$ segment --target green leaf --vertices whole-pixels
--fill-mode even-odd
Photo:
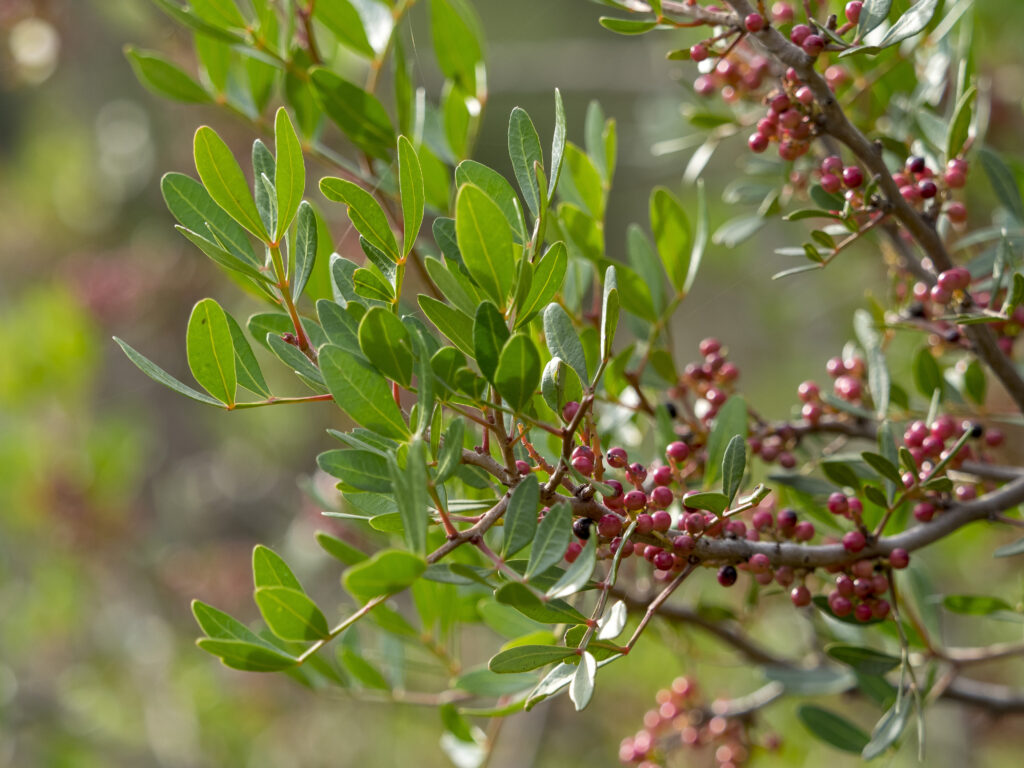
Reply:
[[[739,435],[745,437],[747,433],[747,407],[743,398],[738,395],[732,395],[726,402],[719,411],[708,439],[706,470],[704,481],[704,487],[709,488],[717,481],[719,472],[727,446],[734,436]]]
[[[605,275],[602,306],[601,329],[601,353],[604,360],[609,360],[612,356],[612,346],[618,322],[620,309],[615,266],[608,266]]]
[[[577,655],[577,649],[550,645],[524,645],[514,647],[499,653],[492,657],[488,663],[488,669],[495,673],[516,673],[530,671]]]
[[[221,27],[228,28],[245,29],[246,21],[233,0],[191,0],[191,4],[199,15],[206,20]]]
[[[477,668],[465,672],[453,681],[452,688],[468,692],[476,696],[497,697],[505,696],[533,688],[536,683],[536,676],[528,674],[522,674],[506,673],[499,676],[486,668]]]
[[[941,371],[928,345],[922,347],[915,353],[912,364],[912,372],[916,388],[924,397],[931,399],[937,389],[941,394],[943,387],[943,379]]]
[[[768,680],[782,683],[787,694],[817,696],[841,693],[851,689],[856,679],[850,671],[824,666],[808,668],[768,666],[763,671]]]
[[[820,463],[820,467],[827,478],[840,487],[860,488],[860,479],[855,471],[849,462],[838,460],[831,461],[827,460]]]
[[[358,339],[360,348],[367,359],[382,373],[405,388],[409,386],[412,378],[413,358],[408,331],[399,318],[388,310],[378,306],[368,310],[360,322],[358,329]]]
[[[1010,169],[997,154],[986,148],[979,150],[979,158],[999,201],[1014,217],[1018,223],[1024,223],[1024,205],[1015,177]]]
[[[523,233],[525,226],[520,203],[512,186],[499,172],[473,160],[464,160],[456,167],[455,178],[458,188],[470,183],[482,190],[501,210],[513,233]]]
[[[462,352],[475,358],[474,337],[474,320],[470,317],[457,309],[433,298],[425,295],[419,295],[416,300],[424,314],[437,329],[454,343]]]
[[[296,220],[296,231],[294,252],[295,271],[292,289],[293,300],[298,300],[305,288],[314,267],[318,244],[318,237],[316,216],[311,205],[304,201],[299,205]]]
[[[258,363],[247,340],[241,327],[231,315],[225,313],[232,339],[237,380],[239,384],[254,393],[270,398],[271,394]]]
[[[186,335],[186,347],[189,366],[197,382],[214,397],[230,407],[234,407],[237,382],[236,376],[234,344],[225,312],[214,299],[204,299],[196,304],[191,314]]]
[[[730,497],[723,493],[713,492],[696,492],[686,495],[683,501],[686,506],[693,509],[700,509],[709,511],[718,516],[729,507],[731,501]]]
[[[563,559],[572,536],[572,515],[568,504],[561,502],[550,508],[538,526],[524,577],[528,579],[537,574],[542,573]]]
[[[201,85],[180,69],[163,57],[153,52],[140,50],[127,45],[125,53],[137,77],[143,85],[156,94],[179,101],[191,103],[207,103],[211,101],[211,97]]]
[[[299,581],[285,561],[274,551],[262,545],[258,545],[254,547],[252,558],[252,565],[254,584],[255,589],[263,587],[282,586],[302,592],[302,587]]]
[[[723,456],[722,468],[723,488],[724,493],[730,505],[741,486],[746,467],[746,438],[742,435],[734,435],[726,446]]]
[[[210,638],[226,640],[238,640],[258,644],[266,644],[260,637],[235,618],[224,612],[198,600],[193,600],[191,605],[193,614],[202,631]]]
[[[494,376],[495,387],[513,410],[518,413],[530,402],[540,383],[541,375],[541,358],[533,341],[526,334],[515,334],[504,344]]]
[[[473,316],[481,300],[475,295],[471,296],[469,291],[473,290],[465,276],[458,272],[458,267],[455,263],[450,267],[440,260],[432,257],[427,257],[424,262],[428,274],[443,297],[461,312]]]
[[[501,309],[505,308],[515,275],[514,247],[511,230],[499,207],[480,189],[472,185],[464,185],[459,191],[456,201],[456,229],[458,245],[467,269],[476,282]]]
[[[118,337],[113,337],[114,341],[119,345],[131,362],[152,379],[198,402],[223,408],[224,404],[216,399],[192,388],[173,377]]]
[[[315,67],[310,72],[314,96],[327,116],[339,127],[342,132],[356,147],[377,158],[388,159],[396,141],[393,127],[385,109],[376,97],[327,69]]]
[[[560,176],[566,144],[566,118],[562,98],[560,92],[556,87],[555,92],[555,123],[552,142],[550,175],[548,188],[546,193],[549,203],[553,198]]]
[[[424,181],[419,158],[411,142],[405,136],[399,136],[398,141],[399,184],[403,216],[404,239],[403,244],[403,256],[409,254],[415,244],[423,220],[425,200]]]
[[[576,711],[582,711],[589,704],[595,688],[596,668],[596,660],[590,652],[584,651],[569,688],[569,696],[575,707]]]
[[[305,172],[303,155],[301,145],[287,111],[283,107],[278,110],[275,121],[276,175],[274,179],[277,197],[278,219],[274,239],[280,241],[299,208],[305,188]]]
[[[983,405],[986,399],[987,383],[987,379],[984,371],[979,362],[975,359],[969,363],[964,373],[964,390],[968,397],[977,405]]]
[[[395,297],[393,288],[380,274],[378,270],[366,268],[357,268],[353,274],[353,288],[356,294],[362,298],[386,304],[394,303]]]
[[[653,192],[650,199],[650,220],[657,250],[669,279],[677,294],[684,292],[688,276],[690,263],[691,235],[690,225],[680,202],[669,190],[663,187],[657,187]]]
[[[372,59],[377,54],[367,38],[363,21],[358,12],[348,0],[333,0],[329,2],[319,2],[314,5],[314,17],[322,23],[337,39],[341,43],[362,56]]]
[[[552,357],[558,357],[571,367],[579,377],[581,382],[589,382],[586,359],[581,341],[566,311],[558,303],[550,303],[545,310],[543,318],[544,331],[547,345]]]
[[[421,554],[425,553],[428,517],[427,510],[428,506],[427,487],[429,479],[426,464],[426,443],[418,434],[412,441],[408,451],[404,470],[400,468],[395,457],[388,455],[388,466],[403,526],[407,546],[413,551]]]
[[[696,183],[698,204],[697,211],[697,230],[694,237],[686,279],[683,286],[683,293],[688,294],[697,276],[707,245],[709,237],[709,219],[704,180],[699,178]]]
[[[440,484],[452,477],[461,463],[464,429],[464,423],[462,419],[454,418],[445,433],[437,458],[436,483]]]
[[[502,557],[506,559],[518,553],[533,540],[538,528],[538,513],[540,505],[539,484],[535,475],[531,474],[524,477],[513,490],[504,516],[503,537],[501,552]]]
[[[244,174],[228,147],[215,131],[207,126],[202,126],[197,130],[194,140],[194,153],[196,169],[210,197],[231,217],[257,237],[266,242],[270,240],[250,192]]]
[[[882,477],[898,485],[902,485],[902,477],[898,467],[889,459],[876,453],[866,451],[861,453],[863,460],[869,465]]]
[[[305,383],[321,393],[326,386],[321,372],[299,348],[285,341],[282,337],[275,333],[268,333],[266,337],[266,343],[271,352],[303,379]]]
[[[882,24],[888,17],[892,4],[892,0],[866,0],[863,5],[858,23],[856,39],[860,40],[867,34]]]
[[[380,454],[362,450],[336,450],[325,451],[317,456],[317,464],[322,470],[359,490],[380,493],[392,492],[391,479],[386,458]]]
[[[901,662],[899,658],[894,656],[871,649],[852,645],[840,644],[831,644],[825,649],[828,656],[851,667],[858,672],[869,675],[883,675],[899,666]]]
[[[536,217],[540,212],[540,195],[534,170],[535,164],[545,165],[539,136],[533,123],[526,111],[517,106],[511,111],[508,132],[508,149],[515,175],[529,210]]]
[[[327,533],[320,531],[316,533],[316,540],[321,547],[328,554],[346,565],[354,565],[368,559],[368,555],[350,544]]]
[[[340,647],[338,654],[338,659],[346,671],[362,685],[368,688],[380,690],[390,690],[391,686],[381,672],[371,663],[351,649],[346,647]]]
[[[329,630],[325,616],[311,599],[302,592],[286,587],[261,587],[256,590],[254,596],[261,613],[271,631],[280,638],[287,641],[304,642],[325,639],[329,636]]]
[[[390,228],[386,214],[373,196],[354,183],[337,177],[324,177],[320,183],[321,192],[330,200],[344,203],[347,207],[347,213],[354,227],[369,242],[388,256],[395,264],[402,260],[394,234]]]
[[[565,245],[561,240],[549,247],[535,267],[529,291],[517,314],[515,325],[517,329],[527,322],[552,300],[564,281],[568,263],[568,254]]]
[[[657,26],[657,21],[651,20],[622,19],[613,17],[600,17],[599,22],[602,26],[611,31],[619,34],[628,35],[636,35],[643,34],[652,30]]]
[[[385,378],[349,352],[339,347],[328,345],[321,349],[319,359],[320,369],[327,387],[338,405],[359,424],[385,436],[403,440],[409,437],[409,429],[398,406],[392,398],[390,389]]]
[[[596,565],[596,549],[597,537],[592,535],[587,541],[577,559],[568,567],[560,578],[547,592],[547,596],[553,598],[565,598],[577,593],[588,583]]]
[[[960,154],[969,135],[972,118],[972,107],[977,94],[977,88],[972,86],[960,96],[956,105],[953,118],[948,127],[946,145],[946,158],[953,158]]]
[[[910,702],[907,697],[898,698],[880,719],[873,730],[870,742],[862,750],[861,757],[865,760],[869,761],[882,754],[899,739],[907,724],[911,710]]]
[[[478,307],[473,324],[473,342],[474,356],[484,377],[493,384],[500,357],[501,352],[510,335],[501,312],[490,302],[482,302]]]
[[[153,0],[166,14],[186,27],[217,39],[233,43],[241,43],[244,39],[237,34],[229,32],[214,24],[209,23],[198,16],[192,8],[182,7],[176,2],[169,0]]]
[[[875,407],[876,413],[879,419],[884,419],[889,406],[891,384],[886,362],[881,346],[882,338],[876,327],[875,322],[870,313],[862,309],[856,311],[854,315],[854,329],[860,343],[866,354],[868,370],[868,384]]]
[[[476,68],[483,60],[478,23],[474,17],[472,7],[460,0],[430,0],[430,14],[433,49],[441,70],[445,77],[456,82],[468,93],[476,94]]]
[[[399,550],[382,550],[370,558],[347,569],[342,578],[344,587],[355,597],[364,603],[375,597],[393,594],[406,588],[416,581],[426,569],[426,563],[424,559],[410,552]]]
[[[815,737],[840,750],[856,754],[860,754],[870,740],[868,735],[864,731],[840,716],[828,710],[810,705],[802,705],[798,710],[798,717],[804,725]]]
[[[161,178],[161,191],[168,209],[183,227],[200,237],[211,236],[217,243],[245,265],[258,272],[263,266],[263,262],[257,258],[245,230],[220,207],[198,181],[184,174],[168,173]]]
[[[224,665],[237,670],[256,672],[274,672],[287,669],[297,664],[297,659],[282,652],[271,648],[266,645],[233,640],[202,638],[197,641],[197,646],[207,652],[219,657]]]
[[[960,614],[973,615],[986,615],[1001,611],[1010,611],[1014,610],[1007,602],[999,598],[992,596],[948,595],[943,599],[943,606],[949,611]]]
[[[996,549],[993,553],[993,557],[1006,557],[1015,556],[1020,554],[1024,554],[1024,537],[1011,544]]]
[[[605,189],[601,174],[592,159],[571,142],[566,148],[564,164],[568,175],[562,178],[563,196],[581,207],[589,217],[596,221],[602,221],[605,211]]]
[[[923,31],[928,25],[934,16],[939,4],[939,0],[919,0],[909,9],[892,25],[878,44],[877,48],[884,48],[895,45]]]
[[[579,401],[582,396],[582,384],[577,374],[558,357],[553,357],[545,367],[542,375],[541,388],[543,397],[550,408],[557,414],[561,414],[564,404],[573,401]]]
[[[544,602],[532,591],[526,585],[515,582],[510,582],[503,585],[495,594],[499,603],[511,606],[524,615],[538,622],[545,624],[571,624],[584,623],[588,620],[577,610],[561,599],[549,599]]]

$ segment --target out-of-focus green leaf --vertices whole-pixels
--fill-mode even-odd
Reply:
[[[394,130],[387,112],[376,97],[327,69],[317,67],[311,70],[311,80],[315,97],[326,114],[355,146],[375,157],[388,159],[395,144]]]
[[[160,55],[149,51],[144,51],[128,46],[125,53],[137,77],[143,85],[158,95],[167,97],[179,101],[193,103],[207,103],[211,101],[211,97],[203,87],[183,71]]]
[[[254,598],[266,623],[273,633],[283,640],[298,642],[308,642],[328,638],[329,630],[326,619],[322,612],[310,598],[302,592],[286,587],[277,587],[262,587],[255,590]]]

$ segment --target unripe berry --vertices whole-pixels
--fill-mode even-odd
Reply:
[[[706,75],[700,75],[694,82],[694,90],[698,95],[707,97],[715,93],[716,87],[712,78]]]
[[[786,23],[793,20],[794,16],[794,11],[792,6],[787,2],[780,1],[775,2],[772,7],[772,16],[775,21],[779,23]]]
[[[611,514],[605,514],[598,520],[598,531],[601,536],[607,538],[613,538],[620,535],[622,531],[622,521],[617,515]]]
[[[532,470],[531,465],[527,462],[523,460],[516,460],[516,466],[517,472],[521,475],[525,475],[529,474]]]
[[[846,532],[842,538],[842,542],[844,549],[849,552],[854,553],[859,552],[864,549],[867,543],[866,539],[863,533],[858,530]]]
[[[801,521],[795,526],[794,533],[794,538],[798,541],[809,541],[815,536],[815,529],[814,524],[808,521]]]
[[[751,13],[745,17],[744,23],[748,32],[755,33],[759,32],[764,28],[766,23],[764,17],[757,13]]]
[[[607,463],[614,468],[624,468],[628,463],[628,453],[621,447],[613,447],[607,452],[606,457]]]
[[[583,475],[589,477],[593,472],[595,467],[593,458],[585,455],[579,455],[572,459],[571,463],[574,468]]]
[[[803,585],[799,585],[791,590],[790,595],[791,600],[796,607],[805,607],[811,603],[811,594],[807,587]]]
[[[568,546],[564,558],[569,563],[573,563],[582,551],[583,547],[578,541],[572,541]]]
[[[802,45],[807,38],[812,35],[812,30],[808,25],[802,24],[798,24],[793,27],[790,34],[790,38],[793,43],[797,45]]]
[[[825,191],[831,194],[835,194],[840,191],[842,184],[841,178],[831,173],[824,173],[820,179],[820,185]]]
[[[653,489],[650,498],[651,505],[660,510],[664,510],[672,503],[674,496],[671,490],[665,486],[658,486]],[[670,516],[666,513],[662,512],[669,521],[664,530],[667,530],[670,524]]]
[[[951,203],[947,206],[945,211],[950,221],[956,224],[964,223],[967,219],[968,215],[966,206],[962,202],[956,201]]]
[[[852,24],[857,24],[859,21],[863,5],[862,0],[853,0],[847,3],[844,10],[845,18]]]
[[[827,504],[827,508],[832,514],[843,515],[849,511],[849,504],[848,499],[842,492],[834,492],[828,497]]]
[[[641,485],[646,480],[647,474],[647,470],[643,465],[638,462],[635,462],[627,468],[627,479],[635,485]]]
[[[570,401],[563,406],[562,413],[562,417],[565,422],[569,423],[574,419],[580,407],[578,401]]]
[[[666,532],[671,528],[672,520],[671,515],[666,511],[662,509],[654,512],[651,516],[652,518],[654,530],[662,533]]]
[[[894,569],[901,570],[905,568],[909,565],[909,554],[905,549],[897,548],[892,551],[889,556],[889,563]]]
[[[705,527],[705,519],[702,513],[697,512],[686,515],[684,524],[688,533],[695,535],[704,531]]]
[[[735,567],[731,565],[721,566],[717,574],[718,582],[725,587],[729,587],[736,583],[737,577],[737,572]]]
[[[646,506],[647,500],[646,496],[643,491],[637,490],[632,490],[625,495],[624,500],[624,504],[625,508],[632,511],[636,511],[642,509]]]
[[[765,530],[771,527],[773,523],[773,518],[770,511],[762,509],[758,509],[752,516],[752,524],[755,529],[761,531]]]
[[[774,575],[777,583],[784,587],[788,587],[794,581],[795,575],[792,567],[788,566],[781,566],[777,568],[776,567]]]
[[[966,183],[966,176],[958,171],[952,170],[947,170],[943,175],[943,180],[948,187],[952,189],[958,189],[964,187]]]
[[[844,167],[843,163],[840,157],[832,154],[824,159],[821,164],[821,169],[822,173],[837,174],[841,174]]]

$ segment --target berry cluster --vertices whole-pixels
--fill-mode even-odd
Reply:
[[[634,764],[639,768],[657,768],[665,763],[669,753],[683,748],[696,752],[695,759],[703,756],[712,757],[719,768],[733,768],[746,764],[750,758],[752,745],[750,719],[728,716],[724,702],[716,701],[706,704],[695,682],[690,677],[679,677],[674,680],[668,689],[659,690],[656,696],[657,706],[646,712],[643,718],[643,728],[633,736],[622,740],[619,750],[620,761],[625,764]],[[779,739],[771,734],[762,746],[774,750],[779,746]]]
[[[828,606],[837,617],[853,616],[857,620],[863,622],[886,619],[891,611],[891,604],[884,597],[890,590],[890,582],[882,563],[861,559],[851,564],[829,569],[835,576],[832,589],[827,596]],[[894,569],[905,569],[909,563],[909,554],[901,549],[895,549],[890,555],[888,561],[890,567]],[[846,546],[846,535],[843,542]]]

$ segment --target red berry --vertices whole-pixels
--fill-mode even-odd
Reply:
[[[860,187],[864,182],[863,174],[860,168],[856,166],[849,166],[844,168],[842,174],[844,184],[849,188],[852,189]]]
[[[661,549],[654,557],[653,562],[656,568],[663,570],[669,570],[673,567],[675,560],[672,554]]]
[[[948,188],[955,189],[963,188],[966,184],[966,176],[962,173],[952,170],[947,170],[943,175],[943,179]]]
[[[825,173],[821,176],[820,181],[821,187],[827,192],[834,195],[840,191],[842,183],[841,179],[837,176],[831,173]]]
[[[610,499],[621,499],[623,492],[623,486],[618,480],[610,479],[604,481],[606,485],[612,486],[613,491],[613,495],[604,497],[606,502]]]
[[[807,86],[802,86],[796,91],[795,96],[798,101],[806,106],[808,106],[814,102],[814,95],[812,90]]]
[[[819,403],[813,402],[804,403],[801,409],[801,416],[807,421],[812,424],[817,424],[823,414],[822,406]]]
[[[671,528],[672,520],[671,515],[663,509],[656,511],[651,515],[653,523],[654,530],[662,533],[666,532]]]
[[[814,524],[808,521],[801,521],[796,526],[794,530],[794,538],[798,541],[809,541],[815,536],[815,529]]]
[[[523,460],[516,460],[516,466],[517,472],[521,475],[525,475],[529,474],[532,470],[531,465],[527,462]]]
[[[769,103],[770,108],[772,113],[779,114],[788,109],[791,105],[789,97],[783,92],[772,97]]]
[[[642,509],[646,506],[647,500],[646,496],[643,491],[637,490],[632,490],[626,494],[623,502],[626,509],[634,511]]]
[[[670,462],[683,462],[689,457],[689,448],[685,442],[675,441],[677,442],[670,443],[666,450],[666,456]]]
[[[852,567],[852,571],[855,576],[861,578],[870,578],[874,572],[874,563],[870,560],[863,559],[857,561]]]
[[[638,462],[635,462],[627,468],[627,479],[635,485],[640,486],[646,479],[647,475],[647,471],[646,467]]]
[[[853,596],[855,589],[853,580],[847,574],[840,574],[837,578],[835,584],[838,594],[845,597],[849,597]]]
[[[860,381],[853,377],[848,375],[841,375],[835,380],[834,388],[837,396],[845,400],[850,401],[856,400],[860,398],[862,393],[862,387]]]
[[[595,467],[593,458],[585,455],[580,455],[570,460],[574,468],[583,475],[589,477],[593,472]]]
[[[962,202],[956,201],[949,204],[946,209],[946,214],[951,222],[958,224],[966,221],[968,216],[967,209],[965,205]]]
[[[699,43],[692,46],[689,50],[691,59],[696,62],[700,62],[708,58],[709,52],[705,44]]]
[[[863,622],[869,621],[873,615],[873,611],[871,606],[865,603],[859,603],[854,610],[854,615],[857,620]]]
[[[847,513],[849,509],[849,505],[848,498],[840,492],[834,492],[828,497],[827,504],[827,508],[832,514],[843,515]]]
[[[710,96],[716,91],[716,87],[712,78],[706,75],[700,75],[694,82],[694,89],[697,94],[705,97]]]
[[[857,24],[860,18],[863,5],[862,0],[854,0],[848,2],[844,10],[846,19],[852,24]]]
[[[571,422],[575,417],[579,409],[579,403],[576,401],[571,401],[566,403],[562,410],[562,417],[565,422]]]
[[[658,486],[667,486],[671,484],[673,480],[672,471],[670,467],[662,465],[656,468],[653,474],[653,482]]]
[[[984,437],[986,445],[990,447],[998,447],[1004,442],[1004,435],[1000,430],[993,428],[989,428],[986,432]]]
[[[695,546],[695,541],[691,535],[687,534],[682,534],[673,538],[673,548],[679,553],[684,555],[692,552]]]
[[[781,23],[786,23],[793,20],[794,16],[794,11],[792,6],[789,3],[780,1],[779,2],[775,2],[772,7],[772,16],[775,21]]]
[[[840,157],[832,154],[824,159],[821,164],[821,169],[822,173],[841,174],[844,168],[843,163]]]
[[[854,553],[858,552],[864,549],[867,543],[864,534],[858,530],[846,532],[842,538],[843,547],[849,552]]]
[[[613,447],[606,453],[606,459],[609,465],[614,468],[624,468],[628,463],[628,454],[622,447]]]
[[[838,617],[843,617],[848,615],[853,609],[852,602],[847,598],[833,593],[829,597],[829,605],[834,615]]]
[[[764,17],[757,13],[751,13],[745,17],[744,23],[748,32],[755,33],[760,31],[764,28],[766,23]]]
[[[757,132],[748,137],[748,146],[751,151],[758,154],[766,151],[770,143],[768,136],[761,132]]]
[[[797,45],[802,45],[807,38],[812,35],[813,31],[808,25],[802,24],[798,24],[793,27],[790,34],[790,38],[793,43]]]
[[[909,564],[909,554],[905,549],[897,548],[892,551],[889,556],[889,564],[895,569],[900,570],[906,568]]]
[[[751,556],[748,562],[751,571],[755,573],[763,573],[768,571],[771,566],[768,556],[762,553],[756,553]]]
[[[767,510],[759,509],[752,515],[752,524],[755,529],[761,531],[765,530],[771,527],[773,523],[772,513]]]
[[[805,38],[802,44],[803,51],[811,56],[817,56],[826,48],[826,41],[821,35],[812,34]]]
[[[621,548],[622,552],[621,557],[623,558],[628,557],[634,553],[635,546],[632,541],[628,541],[623,544],[621,538],[614,538],[610,544],[610,551],[614,554]]]
[[[567,550],[564,557],[567,562],[572,563],[576,560],[584,547],[577,541],[572,541],[568,546]]]
[[[718,581],[722,586],[727,587],[732,586],[737,581],[737,572],[735,567],[731,565],[727,565],[720,568],[717,574]]]
[[[791,600],[796,607],[805,607],[811,603],[811,594],[807,587],[803,585],[798,586],[793,588],[790,593]]]
[[[605,514],[599,520],[597,525],[599,534],[603,537],[608,538],[613,538],[619,535],[622,531],[622,521],[617,515],[611,514]]]
[[[951,292],[939,285],[933,285],[930,291],[930,298],[934,303],[941,304],[946,304],[951,300],[952,296]]]
[[[784,587],[788,587],[793,582],[795,575],[792,567],[788,566],[780,566],[775,571],[775,579],[777,583]]]
[[[779,511],[776,517],[776,524],[782,531],[794,529],[798,522],[797,513],[792,509],[787,508]]]
[[[685,518],[684,524],[688,533],[696,535],[704,531],[705,527],[705,519],[703,514],[698,512],[689,514]]]
[[[861,598],[865,598],[873,594],[874,590],[872,580],[863,578],[857,578],[853,583],[855,595]]]
[[[884,600],[879,600],[874,603],[872,611],[872,617],[876,619],[885,619],[888,615],[890,613],[891,607],[888,601]]]
[[[698,349],[701,355],[705,357],[721,352],[721,342],[717,339],[713,337],[709,337],[702,340],[699,344]]]

